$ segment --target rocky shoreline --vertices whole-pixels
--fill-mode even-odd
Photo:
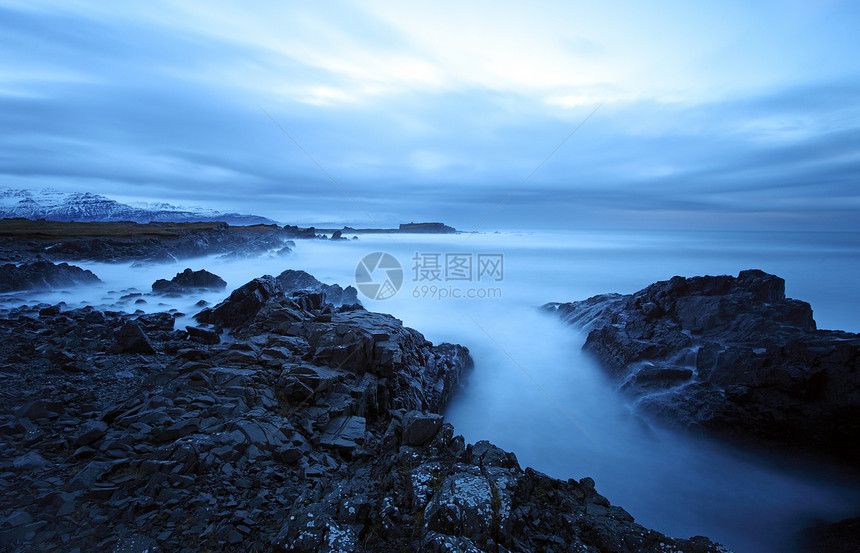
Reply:
[[[115,262],[168,262],[207,255],[219,254],[234,257],[254,257],[271,251],[279,255],[288,254],[294,244],[289,240],[297,237],[287,229],[274,225],[233,226],[221,222],[203,223],[157,223],[141,224],[130,222],[100,223],[90,222],[84,223],[21,219],[1,219],[0,224],[0,262],[29,262],[35,259],[43,260]]]
[[[368,312],[350,300],[350,290],[322,290],[299,273],[286,278],[260,277],[232,292],[226,301],[199,314],[200,325],[175,330],[175,313],[135,314],[90,309],[63,310],[61,306],[24,306],[0,318],[2,401],[0,412],[0,548],[5,551],[343,551],[391,551],[714,552],[726,550],[701,537],[678,541],[637,525],[629,514],[597,493],[592,479],[560,481],[519,465],[514,455],[485,442],[468,445],[439,414],[472,362],[465,347],[449,344],[433,345],[389,315]],[[327,291],[341,294],[339,308],[325,299]]]
[[[577,302],[547,304],[544,308],[588,333],[584,349],[592,353],[622,391],[636,399],[636,407],[669,423],[733,438],[831,455],[854,467],[860,459],[860,334],[817,329],[809,303],[785,297],[785,283],[781,278],[756,270],[741,271],[738,276],[674,277],[630,295],[605,294]]]

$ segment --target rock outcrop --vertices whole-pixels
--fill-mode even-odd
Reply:
[[[102,282],[93,272],[65,263],[54,264],[48,261],[32,261],[17,265],[10,263],[0,266],[0,293],[14,291],[33,289],[49,289],[68,288],[80,285]]]
[[[831,453],[853,464],[860,460],[860,335],[837,331],[817,330],[809,303],[786,298],[783,279],[754,269],[732,276],[676,277],[652,285],[632,295],[607,294],[577,302],[548,304],[544,307],[568,322],[589,332],[583,349],[592,353],[623,390],[637,399],[637,406],[668,421],[737,438],[754,440]]]
[[[357,294],[357,289],[352,286],[348,286],[344,289],[339,284],[328,285],[321,282],[305,271],[288,269],[284,271],[275,278],[281,286],[285,293],[302,292],[320,292],[324,294],[324,300],[338,307],[345,304],[348,305],[360,304]]]
[[[311,292],[288,297],[272,287],[277,282],[270,276],[245,285],[206,318],[231,330],[226,343],[208,345],[192,340],[185,331],[168,329],[166,320],[84,310],[21,308],[0,319],[0,349],[4,379],[0,414],[0,549],[19,551],[216,551],[367,552],[373,551],[490,552],[514,551],[715,552],[723,550],[704,538],[677,541],[637,525],[630,515],[598,494],[591,479],[560,481],[519,466],[514,455],[483,441],[469,446],[438,413],[453,393],[470,362],[467,349],[453,344],[434,345],[393,318],[356,308],[338,311]],[[153,346],[152,352],[126,353],[111,349],[118,335],[132,320]]]
[[[226,288],[227,284],[222,278],[208,271],[204,270],[194,271],[187,267],[183,272],[178,273],[171,280],[159,279],[152,284],[152,291],[157,293],[170,294],[180,294],[192,292],[202,289],[217,290]]]

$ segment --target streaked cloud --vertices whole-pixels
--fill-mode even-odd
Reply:
[[[179,0],[171,2],[0,1],[0,185],[86,190],[124,197],[239,208],[286,221],[302,218],[364,224],[364,217],[267,116],[267,112],[379,221],[442,219],[465,229],[475,225],[530,173],[597,105],[601,108],[490,221],[489,227],[570,226],[666,226],[860,229],[860,189],[856,186],[860,149],[858,13],[849,2],[724,2],[717,5],[611,2],[441,2],[418,4],[384,1],[313,4]]]

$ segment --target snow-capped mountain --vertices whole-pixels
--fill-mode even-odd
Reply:
[[[144,203],[133,205],[118,202],[103,196],[86,192],[82,193],[65,193],[50,189],[35,190],[0,188],[0,218],[21,218],[63,221],[105,222],[114,221],[131,221],[140,223],[163,222],[222,221],[232,225],[275,224],[273,220],[259,216],[234,213],[224,213],[209,209],[176,206],[166,203]]]

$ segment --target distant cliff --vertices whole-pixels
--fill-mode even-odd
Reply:
[[[400,232],[429,233],[455,233],[457,232],[455,228],[448,226],[440,222],[428,222],[426,223],[416,223],[400,224],[399,227]]]
[[[103,222],[129,221],[138,223],[161,222],[188,222],[219,221],[234,225],[274,224],[275,222],[265,217],[222,212],[195,207],[180,207],[165,203],[151,203],[135,206],[118,202],[107,197],[87,192],[79,193],[65,193],[50,189],[36,190],[0,188],[0,218],[13,218],[42,219],[54,221]]]

